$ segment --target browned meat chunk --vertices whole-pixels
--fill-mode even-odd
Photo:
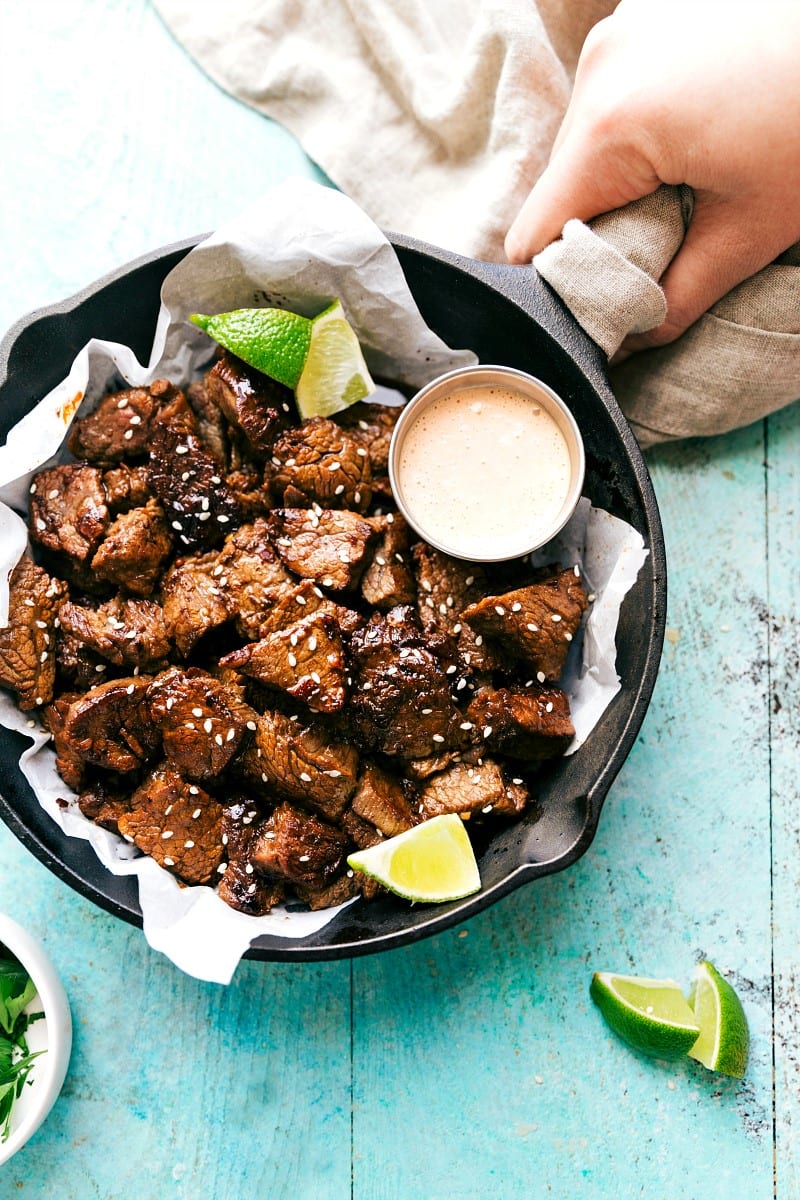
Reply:
[[[259,717],[256,736],[257,748],[261,753],[258,759],[264,781],[279,794],[314,809],[330,820],[337,820],[346,806],[357,784],[359,754],[355,747],[332,739],[322,727],[303,723],[276,711],[266,711]]]
[[[221,665],[236,669],[305,702],[313,712],[335,712],[343,707],[346,697],[346,666],[341,636],[333,618],[324,614],[311,614],[307,618],[229,654],[221,660]]]
[[[114,833],[119,833],[119,819],[130,810],[130,799],[128,795],[123,795],[99,783],[95,783],[91,788],[81,793],[78,798],[78,806],[82,814],[94,823]]]
[[[216,573],[217,557],[213,551],[205,554],[178,560],[168,571],[162,584],[163,615],[169,633],[182,656],[187,657],[204,634],[224,624],[231,616],[228,603],[219,584],[219,578],[223,571]]]
[[[24,712],[52,701],[56,674],[55,641],[55,622],[59,606],[68,594],[66,585],[48,574],[24,554],[10,575],[10,590],[8,624],[0,630],[0,684],[17,692],[19,706]]]
[[[367,561],[367,552],[377,535],[373,526],[357,514],[343,510],[307,510],[293,509],[275,509],[269,519],[270,534],[278,554],[286,567],[303,578],[310,578],[325,588],[336,591],[351,591],[356,588]]]
[[[186,399],[196,419],[197,432],[204,449],[208,451],[224,471],[228,469],[230,461],[230,450],[227,421],[217,404],[210,396],[207,386],[207,379],[190,384],[186,391]]]
[[[266,519],[260,518],[249,525],[244,525],[227,537],[214,566],[212,573],[221,590],[229,611],[235,618],[237,628],[243,637],[258,638],[262,622],[276,601],[276,589],[295,582],[287,572],[275,551],[268,535],[268,525]]]
[[[109,508],[114,513],[124,512],[131,508],[145,506],[152,497],[149,485],[149,471],[145,465],[129,466],[123,463],[104,471],[102,479]]]
[[[474,723],[487,746],[496,751],[517,758],[538,762],[563,754],[574,735],[567,694],[557,688],[520,689],[516,688],[486,689],[477,693],[467,709],[467,719]]]
[[[349,839],[344,832],[315,816],[303,812],[288,803],[282,803],[261,827],[251,850],[252,860],[256,868],[266,875],[317,889],[329,885],[339,873],[344,863]]]
[[[285,427],[289,416],[294,410],[292,392],[280,383],[267,377],[229,353],[223,353],[206,377],[205,384],[209,395],[232,424],[243,431],[252,449],[263,454],[268,454],[280,430]]]
[[[215,458],[203,448],[198,435],[196,420],[182,393],[162,410],[154,421],[150,444],[150,486],[163,505],[169,523],[182,546],[192,549],[208,548],[219,544],[227,533],[241,521],[241,514],[233,494],[220,473],[221,469]]]
[[[68,439],[69,449],[76,458],[82,458],[94,463],[113,463],[125,458],[142,456],[147,453],[154,420],[162,405],[178,392],[167,380],[157,380],[148,388],[129,389],[104,397],[93,412],[75,421]]]
[[[151,721],[162,730],[164,754],[176,768],[188,778],[202,781],[216,778],[227,766],[240,749],[247,736],[249,722],[254,732],[256,714],[243,703],[237,695],[207,673],[194,668],[184,671],[178,668],[170,668],[151,683],[148,692],[148,703]]]
[[[423,758],[470,743],[468,733],[460,728],[464,718],[452,700],[447,676],[438,658],[426,643],[418,627],[400,618],[405,610],[399,609],[385,618],[374,616],[366,626],[353,634],[350,645],[352,675],[351,710],[354,729],[366,747],[390,755],[411,759]]]
[[[87,647],[85,643],[61,628],[57,639],[55,656],[57,665],[56,680],[56,690],[64,688],[81,692],[87,690],[108,677],[109,662]]]
[[[225,477],[226,484],[230,488],[241,514],[241,519],[245,522],[253,522],[257,518],[268,514],[271,506],[271,498],[269,490],[264,484],[262,473],[251,470],[240,469],[229,473]]]
[[[292,886],[300,899],[307,904],[311,911],[338,906],[355,897],[362,890],[360,880],[353,871],[348,871],[329,884],[320,888],[313,887],[297,882]]]
[[[366,762],[362,771],[357,788],[351,803],[351,809],[356,815],[374,826],[388,838],[411,828],[417,821],[400,781],[373,763]]]
[[[86,765],[82,757],[77,754],[63,734],[65,718],[73,701],[80,698],[80,694],[71,692],[57,698],[42,711],[42,720],[45,727],[51,734],[56,755],[56,767],[59,774],[66,784],[75,791],[79,791],[83,784],[86,772]]]
[[[398,605],[412,604],[416,597],[416,583],[410,567],[409,528],[401,515],[389,513],[381,520],[382,530],[370,564],[361,579],[361,591],[366,603],[385,612]]]
[[[98,468],[79,464],[67,464],[46,469],[38,473],[31,487],[30,512],[29,520],[31,536],[35,542],[49,550],[64,555],[77,564],[86,564],[95,551],[106,531],[110,519],[101,472]]]
[[[282,497],[285,507],[309,507],[314,503],[325,508],[339,508],[363,512],[368,508],[372,497],[370,461],[367,450],[334,422],[325,418],[315,417],[283,433],[276,441],[272,451],[271,487],[275,496]],[[284,492],[291,487],[291,499],[287,500]]]
[[[496,815],[515,816],[523,810],[529,799],[527,788],[521,781],[506,782],[498,764],[486,757],[473,766],[463,762],[454,764],[445,771],[432,777],[423,787],[420,793],[419,811],[424,819],[448,813],[492,812]]]
[[[225,871],[219,877],[218,894],[223,901],[233,908],[251,915],[264,915],[283,900],[284,890],[281,882],[266,877],[256,870],[252,855],[255,840],[260,827],[257,822],[259,813],[249,800],[242,798],[229,803],[223,812],[221,838],[224,848]]]
[[[485,571],[480,565],[455,559],[421,542],[413,546],[413,558],[418,585],[417,604],[420,623],[427,634],[436,633],[452,636],[456,641],[461,659],[473,672],[495,671],[501,664],[500,655],[486,643],[482,635],[476,633],[460,618],[464,609],[480,601],[487,592]]]
[[[71,703],[64,720],[63,738],[70,751],[89,764],[123,773],[135,770],[153,757],[160,743],[160,733],[150,720],[145,701],[150,679],[144,675],[102,682]]]
[[[459,759],[461,752],[456,750],[450,750],[445,753],[422,759],[411,760],[405,763],[403,769],[405,778],[415,783],[422,782],[434,775],[444,770],[453,762]]]
[[[64,631],[109,662],[117,666],[125,665],[147,671],[156,669],[170,653],[171,645],[160,605],[146,600],[116,597],[92,609],[70,602],[63,603],[59,610],[59,620]]]
[[[157,502],[151,501],[144,507],[134,508],[118,516],[112,523],[91,562],[91,569],[100,577],[138,596],[150,596],[172,551],[172,540],[162,508]]]
[[[120,834],[188,885],[216,884],[225,852],[222,841],[222,806],[202,789],[185,779],[171,766],[160,763],[130,797],[130,811],[120,815],[118,823]]]
[[[350,434],[368,452],[373,478],[388,476],[389,447],[394,427],[402,410],[402,406],[389,406],[361,401],[336,415],[336,422]]]
[[[531,668],[539,682],[557,682],[563,670],[570,644],[580,625],[582,615],[587,606],[586,591],[578,574],[572,569],[558,570],[543,581],[496,596],[489,596],[465,609],[462,615],[475,631],[490,638]]]

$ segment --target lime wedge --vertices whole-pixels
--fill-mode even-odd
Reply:
[[[190,319],[214,340],[247,363],[263,373],[293,389],[297,386],[306,362],[312,337],[312,320],[298,314],[275,308],[252,309],[247,308],[214,315],[192,314]]]
[[[443,902],[458,899],[478,891],[481,885],[480,876],[472,847],[463,822],[456,813],[436,817],[367,849],[355,852],[348,857],[348,866],[376,880],[396,894],[412,901]]]
[[[747,1020],[740,999],[731,985],[709,961],[703,961],[696,967],[689,1000],[700,1028],[700,1034],[688,1054],[711,1070],[742,1079],[747,1065],[749,1049],[749,1032]]]
[[[302,417],[329,416],[363,399],[374,391],[375,385],[371,378],[355,333],[344,315],[341,303],[337,300],[312,320],[310,345],[303,369],[295,388],[297,406]]]
[[[674,980],[652,979],[602,972],[594,974],[589,992],[609,1026],[634,1049],[651,1056],[667,1060],[674,1060],[683,1057],[697,1041],[700,1027],[678,984]]]

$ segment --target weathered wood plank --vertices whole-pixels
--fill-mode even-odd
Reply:
[[[800,1121],[800,1061],[798,1043],[800,968],[798,957],[798,897],[800,893],[800,848],[798,804],[798,730],[800,726],[800,629],[798,607],[800,592],[800,410],[795,406],[768,421],[768,475],[769,615],[771,686],[771,736],[773,875],[773,932],[775,1028],[776,1187],[779,1198],[800,1194],[800,1159],[795,1131]]]

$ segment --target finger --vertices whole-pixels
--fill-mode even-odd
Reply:
[[[678,337],[734,287],[768,264],[784,249],[778,233],[765,240],[754,236],[754,231],[768,231],[775,228],[775,221],[768,215],[746,210],[741,203],[734,206],[701,196],[697,198],[693,218],[681,247],[660,281],[667,302],[667,316],[664,322],[653,330],[631,335],[622,343],[615,362],[636,351],[670,343]]]
[[[568,130],[557,151],[530,193],[507,233],[504,247],[508,260],[513,263],[529,263],[534,255],[560,236],[566,222],[572,218],[587,220],[620,207],[655,190],[660,182],[652,168],[626,147],[621,150],[607,148],[604,154],[597,143],[589,144]],[[635,155],[633,162],[624,159]]]

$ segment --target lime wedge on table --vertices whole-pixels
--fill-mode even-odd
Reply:
[[[710,962],[702,961],[696,968],[689,999],[700,1028],[700,1036],[689,1051],[690,1056],[709,1069],[737,1078],[743,1078],[747,1064],[749,1049],[749,1033],[747,1020],[739,998],[731,984],[723,977]]]
[[[700,1027],[678,984],[674,980],[654,979],[600,972],[594,974],[589,992],[609,1026],[633,1048],[651,1056],[668,1060],[678,1059],[687,1054],[698,1038]]]
[[[463,822],[457,814],[446,814],[429,820],[367,849],[355,852],[348,857],[349,866],[376,880],[396,894],[409,900],[427,902],[443,902],[463,897],[480,890],[481,882],[473,850]]]
[[[301,417],[328,416],[346,408],[369,395],[375,388],[367,367],[356,335],[346,318],[340,302],[336,300],[313,319],[278,308],[240,309],[214,315],[192,314],[190,319],[214,340],[251,366],[294,390]]]

